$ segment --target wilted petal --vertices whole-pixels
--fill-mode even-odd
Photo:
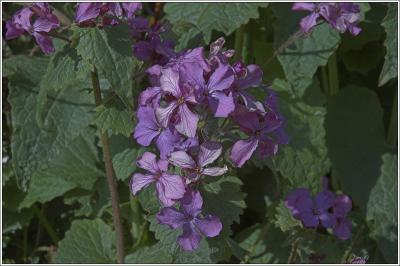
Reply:
[[[314,12],[309,15],[305,17],[301,20],[300,25],[304,33],[309,33],[314,26],[315,26],[320,15],[317,13]]]
[[[258,145],[258,140],[254,138],[251,138],[247,140],[240,140],[235,143],[231,151],[230,156],[230,160],[234,163],[236,167],[240,167],[248,160],[249,160],[256,149]]]
[[[226,173],[228,170],[227,166],[225,164],[225,166],[221,168],[222,167],[210,167],[203,169],[202,174],[209,176],[220,176]]]
[[[50,54],[54,52],[55,50],[52,39],[48,36],[47,35],[36,32],[33,32],[33,36],[34,36],[37,43],[41,49],[45,54]]]
[[[213,162],[221,155],[222,151],[222,147],[221,143],[208,141],[208,142],[203,143],[200,147],[200,149],[198,157],[198,165],[202,167],[212,163]]]
[[[134,174],[131,180],[130,187],[133,195],[136,195],[138,191],[139,191],[143,188],[147,187],[150,184],[156,180],[154,176],[152,175],[147,175],[139,173],[135,173],[137,174]]]
[[[176,130],[182,134],[188,137],[195,137],[196,133],[198,120],[199,120],[198,115],[189,110],[188,106],[185,104],[181,104],[178,108],[178,112],[180,119],[180,120],[175,126]]]
[[[179,85],[179,73],[171,68],[167,68],[162,70],[161,69],[160,86],[161,88],[164,92],[172,94],[174,97],[179,98],[181,95],[181,91]]]
[[[183,197],[185,193],[185,185],[183,181],[181,176],[164,173],[161,177],[160,176],[159,182],[163,183],[164,187],[164,192],[166,197],[172,199],[179,199]]]
[[[193,169],[197,166],[195,162],[192,158],[192,157],[187,154],[186,152],[182,151],[171,152],[169,159],[170,163],[176,166],[186,169]]]
[[[138,167],[139,167],[148,171],[154,174],[158,173],[160,169],[159,169],[156,158],[156,155],[150,152],[145,152],[139,159],[137,162]]]
[[[231,67],[226,65],[220,65],[212,74],[209,79],[207,86],[207,88],[210,92],[217,91],[221,91],[229,88],[232,84],[234,80],[234,75],[233,71]]]
[[[313,11],[315,9],[316,5],[317,4],[312,3],[308,3],[298,2],[293,4],[292,10],[299,11],[299,10],[304,11]]]
[[[184,212],[193,217],[196,217],[201,211],[203,200],[199,191],[192,190],[188,187],[183,198],[180,200],[182,209],[184,210]]]
[[[178,105],[176,101],[172,101],[165,107],[157,107],[156,110],[156,115],[157,119],[159,122],[163,127],[167,127],[169,123],[171,117],[174,113],[175,109],[179,106]]]
[[[183,213],[179,212],[175,209],[170,207],[168,207],[160,210],[160,211],[157,215],[157,219],[159,223],[167,225],[172,229],[177,229],[177,228],[182,226],[185,221],[185,217]]]
[[[183,226],[183,234],[177,238],[179,244],[184,250],[188,251],[192,251],[197,249],[201,240],[201,238],[200,234],[195,231],[192,227],[190,223],[185,223]]]
[[[196,218],[194,222],[197,227],[204,236],[209,237],[213,237],[218,236],[222,229],[222,224],[220,220],[217,216],[212,215],[208,215],[203,218]]]

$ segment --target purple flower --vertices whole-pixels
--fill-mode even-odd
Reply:
[[[172,206],[176,201],[184,196],[185,190],[185,185],[181,177],[177,175],[167,173],[168,167],[168,161],[161,159],[157,162],[155,154],[149,152],[145,152],[142,156],[137,162],[138,167],[148,171],[146,174],[136,173],[132,177],[130,186],[132,192],[134,196],[142,189],[146,187],[151,183],[155,183],[156,185],[157,196],[164,206]]]
[[[185,170],[189,173],[189,177],[191,181],[196,180],[202,175],[213,176],[219,176],[224,174],[228,171],[227,166],[221,167],[205,167],[212,163],[221,155],[222,151],[222,147],[219,143],[213,142],[204,142],[200,147],[198,155],[195,159],[184,151],[177,151],[171,153],[169,159],[170,163]]]
[[[150,87],[140,93],[139,98],[139,106],[150,106],[154,108],[156,108],[159,106],[159,102],[162,95],[162,91],[160,87]]]
[[[175,46],[173,42],[169,40],[162,41],[158,35],[153,35],[146,41],[140,41],[136,42],[133,46],[133,52],[134,56],[140,60],[145,61],[151,61],[156,64],[165,65],[171,57],[175,56],[174,47]]]
[[[193,137],[196,135],[197,125],[199,119],[198,115],[191,111],[192,105],[197,103],[194,92],[194,89],[187,86],[181,86],[180,81],[179,72],[170,68],[162,69],[162,74],[160,78],[160,86],[162,91],[171,99],[165,107],[158,107],[156,110],[156,115],[158,120],[164,127],[168,126],[173,116],[176,116],[175,127],[178,132],[188,137]]]
[[[277,154],[279,144],[283,144],[285,140],[278,134],[275,133],[282,125],[282,120],[273,112],[269,112],[264,115],[260,115],[255,112],[242,112],[234,115],[234,119],[240,126],[243,132],[250,136],[245,140],[238,140],[233,146],[230,154],[230,158],[236,167],[241,167],[246,161],[250,159],[252,155],[258,148],[259,152],[262,157]]]
[[[365,264],[367,263],[367,259],[365,258],[355,256],[354,255],[350,261],[350,264]]]
[[[234,81],[234,76],[231,67],[226,65],[221,65],[214,70],[207,81],[205,80],[202,67],[197,64],[186,64],[182,71],[184,83],[187,87],[195,88],[200,102],[206,102],[212,111],[215,117],[227,117],[235,108],[234,99],[233,101],[232,93],[224,91],[230,88]]]
[[[170,63],[167,65],[173,66],[177,69],[179,69],[183,67],[187,64],[192,65],[192,64],[196,64],[200,66],[204,71],[208,72],[210,71],[210,67],[206,61],[204,57],[204,49],[203,47],[199,47],[194,49],[185,51],[178,56],[173,58],[171,58]]]
[[[13,16],[6,24],[7,31],[6,34],[6,40],[16,38],[24,34],[29,34],[33,36],[41,49],[45,54],[50,54],[55,51],[52,40],[47,34],[47,33],[56,28],[60,26],[59,22],[56,16],[52,12],[47,3],[37,3],[22,9],[16,12]],[[31,20],[34,15],[36,18],[32,25]]]
[[[209,59],[207,60],[209,64],[212,68],[213,69],[217,68],[220,65],[224,65],[228,64],[228,62],[229,58],[233,57],[233,56],[235,52],[236,51],[232,50],[223,51],[222,48],[225,42],[225,38],[221,37],[217,39],[217,40],[210,44],[210,48]]]
[[[334,227],[336,223],[335,216],[328,211],[333,205],[335,196],[332,192],[328,191],[323,191],[316,195],[315,199],[313,199],[308,195],[301,196],[297,201],[295,207],[299,213],[298,216],[301,221],[305,227],[317,227],[321,223],[323,227],[328,228]]]
[[[192,191],[188,189],[185,194],[185,195],[180,201],[180,210],[170,207],[161,209],[157,216],[159,223],[167,225],[172,229],[182,228],[183,232],[177,239],[178,244],[186,251],[192,251],[197,249],[200,243],[202,237],[214,237],[220,234],[222,229],[222,225],[218,217],[211,215],[202,216],[200,215],[203,202],[201,195],[198,191]]]
[[[76,11],[75,21],[78,23],[82,23],[90,21],[97,18],[100,14],[102,6],[103,8],[103,3],[99,2],[85,2],[83,3],[78,3]]]
[[[153,108],[147,106],[145,107],[139,107],[137,115],[139,121],[135,129],[134,133],[134,137],[139,144],[145,146],[149,146],[154,138],[156,141],[156,145],[160,152],[160,157],[165,158],[174,150],[174,146],[180,139],[169,127],[165,128],[158,123]]]
[[[303,197],[310,198],[311,196],[310,192],[308,189],[304,188],[299,188],[290,192],[286,198],[285,202],[285,206],[291,210],[292,214],[296,219],[300,219],[301,215],[301,213],[297,207],[298,203],[299,200]]]
[[[335,236],[342,240],[346,240],[350,238],[351,236],[351,229],[352,225],[350,219],[346,218],[347,214],[351,211],[352,205],[351,198],[346,195],[337,195],[334,202],[333,207],[333,213],[337,220],[337,223],[333,229],[333,232]]]

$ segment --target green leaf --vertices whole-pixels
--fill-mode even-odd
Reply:
[[[259,7],[266,7],[268,3],[167,3],[164,10],[166,13],[166,17],[173,25],[175,30],[180,37],[180,46],[181,48],[185,47],[190,40],[200,33],[202,33],[204,42],[208,45],[211,41],[212,33],[215,30],[224,33],[225,35],[229,35],[242,25],[247,23],[252,18],[258,18],[259,15],[258,10]]]
[[[273,164],[276,170],[280,171],[283,177],[290,181],[293,188],[304,186],[314,190],[320,189],[320,181],[322,176],[329,172],[330,166],[330,161],[328,157],[328,152],[325,141],[325,134],[324,123],[326,112],[325,108],[319,105],[325,100],[317,93],[320,91],[319,86],[316,80],[308,90],[312,90],[318,97],[310,97],[316,106],[305,103],[305,99],[301,100],[294,98],[292,92],[295,88],[286,82],[281,80],[275,80],[271,88],[280,92],[280,100],[279,104],[281,113],[286,118],[286,130],[290,138],[289,145],[281,145],[276,156],[272,157]]]
[[[302,96],[305,90],[312,82],[313,77],[319,66],[322,66],[326,64],[331,54],[335,51],[338,46],[340,39],[339,33],[326,23],[314,27],[310,35],[302,36],[298,38],[277,57],[285,73],[287,79],[295,89],[294,91],[295,95]],[[299,30],[299,21],[303,14],[291,10],[292,4],[286,4],[276,3],[272,7],[277,19],[274,28],[274,43],[276,49],[282,45],[293,34]]]
[[[397,218],[398,204],[398,188],[397,175],[398,171],[397,162],[397,155],[389,154],[387,153],[382,156],[382,165],[380,171],[380,175],[375,185],[372,189],[369,198],[367,206],[367,220],[372,220],[375,222],[371,233],[373,238],[377,240],[380,249],[388,263],[396,263],[398,256],[398,245],[397,247],[398,239],[397,237],[398,233],[398,222]]]
[[[278,227],[284,232],[290,231],[291,230],[296,227],[300,227],[302,226],[300,221],[293,218],[293,216],[290,210],[286,207],[285,206],[283,202],[281,202],[276,208],[276,212],[274,224]]]
[[[331,98],[328,102],[326,123],[327,141],[329,158],[331,159],[333,168],[333,174],[337,176],[341,183],[343,189],[346,194],[350,194],[355,203],[358,204],[364,211],[368,200],[369,194],[379,175],[381,156],[385,149],[385,137],[382,119],[383,113],[379,100],[375,92],[366,88],[350,86],[340,90],[339,94]]]
[[[398,10],[398,6],[394,3],[390,3],[388,9],[387,14],[382,23],[382,25],[385,29],[386,33],[385,47],[386,47],[385,63],[384,63],[382,71],[379,78],[379,86],[383,86],[385,84],[391,79],[397,77],[398,66],[397,63],[398,52],[397,47],[398,43],[398,29],[397,31],[398,23],[398,18],[397,14]]]
[[[13,127],[13,137],[11,145],[14,169],[19,182],[22,187],[26,188],[33,173],[44,163],[50,158],[55,157],[64,147],[70,141],[79,135],[86,129],[90,122],[92,114],[90,113],[92,100],[91,96],[83,92],[78,88],[72,87],[59,93],[56,97],[49,99],[46,114],[43,119],[43,127],[39,127],[35,118],[37,107],[38,93],[36,76],[29,80],[29,76],[20,76],[16,74],[9,77],[9,83],[10,93],[7,99],[11,105],[12,109],[11,115]],[[38,65],[34,68],[44,68],[44,65]]]
[[[99,105],[101,106],[96,107],[96,113],[93,122],[101,132],[105,132],[109,130],[114,134],[121,134],[128,137],[132,134],[134,124],[127,110],[119,110],[114,107],[106,107],[103,105]]]
[[[75,138],[54,158],[50,158],[48,163],[45,167],[41,168],[33,174],[27,196],[21,204],[20,208],[30,207],[35,202],[46,202],[58,196],[62,195],[66,192],[76,187],[91,190],[95,181],[100,176],[104,176],[104,173],[97,168],[99,161],[97,150],[94,145],[95,137],[93,130],[88,130],[82,135]]]
[[[160,242],[150,247],[144,247],[139,249],[133,253],[126,256],[125,261],[126,263],[139,264],[167,264],[172,263],[174,262],[173,257],[166,249],[166,247]]]
[[[109,226],[99,219],[93,220],[76,220],[72,222],[72,226],[65,234],[65,238],[59,242],[58,249],[55,258],[55,263],[95,263],[100,264],[115,263],[115,253],[113,245],[115,241],[115,234]]]
[[[31,85],[37,85],[40,81],[45,72],[47,66],[49,61],[48,58],[40,57],[32,57],[25,55],[18,55],[8,58],[3,61],[3,68],[2,73],[4,77],[11,77],[13,76],[19,79],[23,79]]]
[[[120,24],[111,28],[112,27],[105,27],[104,29],[92,28],[74,28],[74,32],[79,35],[79,42],[77,46],[77,52],[87,64],[91,64],[97,68],[100,76],[104,76],[109,82],[114,90],[122,97],[130,97],[132,93],[132,74],[138,70],[140,63],[132,55],[131,45],[132,45],[130,30],[127,25]]]
[[[132,176],[136,169],[136,164],[137,158],[141,156],[145,151],[145,149],[141,148],[137,149],[127,149],[122,152],[115,155],[112,160],[117,179],[123,181],[127,179]]]

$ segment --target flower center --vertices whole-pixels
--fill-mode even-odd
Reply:
[[[185,103],[185,100],[183,96],[181,96],[180,98],[179,96],[178,103],[180,105],[181,105]]]

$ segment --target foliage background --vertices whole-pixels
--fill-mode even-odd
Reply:
[[[299,38],[274,59],[273,52],[297,30],[299,21],[305,14],[291,11],[290,3],[144,3],[143,14],[153,20],[168,20],[172,27],[171,37],[177,41],[177,49],[191,48],[207,44],[221,36],[226,36],[228,48],[235,48],[245,63],[255,63],[262,66],[266,83],[279,93],[281,111],[287,119],[287,130],[291,137],[290,144],[281,148],[277,156],[264,162],[255,158],[232,176],[227,176],[204,187],[206,209],[220,216],[225,226],[221,237],[202,242],[200,250],[195,253],[184,253],[174,244],[177,233],[155,223],[154,214],[158,208],[150,191],[144,191],[135,199],[129,192],[129,178],[135,170],[135,159],[145,150],[137,146],[131,135],[135,123],[134,112],[137,94],[146,87],[146,79],[132,79],[132,75],[145,67],[132,57],[129,30],[122,26],[102,29],[82,29],[73,26],[66,30],[73,40],[71,45],[56,40],[56,53],[48,58],[37,51],[31,38],[25,37],[6,42],[2,39],[3,58],[2,73],[2,141],[3,145],[2,184],[3,235],[2,240],[3,262],[14,263],[115,263],[115,250],[111,208],[99,143],[99,130],[109,132],[114,166],[118,181],[126,247],[126,263],[158,263],[239,262],[262,263],[310,262],[339,263],[354,255],[368,258],[369,263],[393,263],[397,261],[398,208],[397,157],[397,3],[359,3],[362,9],[361,34],[356,37],[346,34],[339,34],[325,24],[318,26],[308,38]],[[353,239],[341,242],[330,235],[305,229],[293,219],[282,203],[287,191],[304,185],[315,192],[321,189],[321,178],[329,175],[332,189],[351,195],[354,205],[351,217],[353,224]],[[104,104],[95,109],[90,81],[88,60],[93,60],[99,70]],[[74,3],[51,3],[72,20],[74,16]],[[3,7],[3,24],[21,6],[7,2]]]

